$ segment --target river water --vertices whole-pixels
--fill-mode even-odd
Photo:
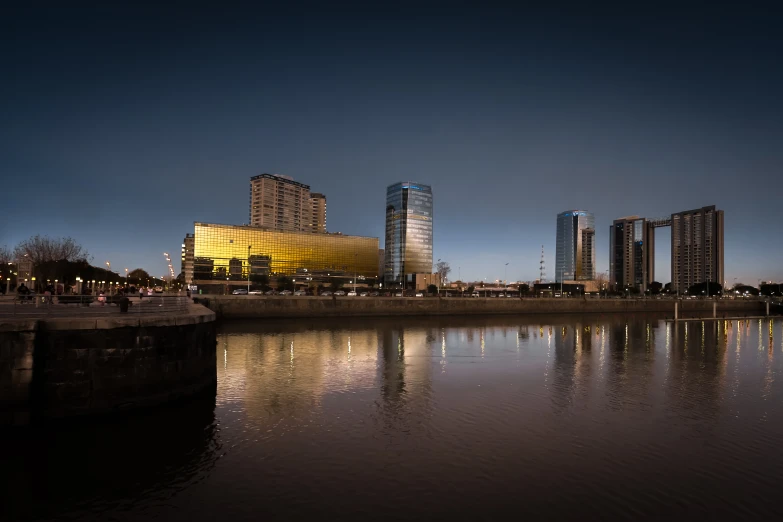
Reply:
[[[4,445],[1,501],[10,519],[132,520],[410,520],[453,515],[466,520],[530,517],[536,519],[633,519],[687,517],[760,520],[783,516],[779,494],[783,481],[783,334],[780,320],[696,321],[674,325],[652,316],[589,317],[557,316],[536,318],[378,319],[222,324],[218,339],[218,382],[217,395],[154,411],[68,424],[7,439]]]

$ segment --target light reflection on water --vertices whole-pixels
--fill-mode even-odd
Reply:
[[[137,488],[80,499],[81,505],[61,500],[64,511],[84,520],[100,515],[129,520],[139,516],[166,519],[267,519],[347,518],[392,519],[449,515],[483,517],[508,513],[553,518],[672,517],[690,515],[768,518],[779,514],[776,500],[783,467],[783,417],[781,380],[776,378],[783,367],[783,334],[780,320],[664,322],[656,318],[624,316],[613,318],[561,316],[541,318],[379,319],[223,324],[218,339],[218,387],[213,420],[202,429],[205,440],[184,457],[189,479],[183,484],[175,467],[153,484],[140,476]],[[148,448],[112,432],[106,434],[128,451]],[[172,419],[169,436],[179,436]]]

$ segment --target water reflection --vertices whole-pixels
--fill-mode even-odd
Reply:
[[[124,424],[98,423],[95,433],[58,431],[37,443],[49,448],[40,459],[15,454],[9,469],[27,473],[4,496],[16,517],[45,518],[61,512],[83,520],[149,518],[189,520],[210,518],[291,520],[353,518],[393,520],[445,516],[497,518],[510,510],[534,518],[675,518],[681,514],[769,520],[777,514],[776,495],[783,458],[777,446],[783,434],[783,387],[776,377],[783,369],[783,326],[770,320],[664,322],[662,318],[641,316],[562,316],[527,318],[391,319],[224,324],[219,335],[217,399],[205,408],[179,416],[127,419]],[[57,489],[72,474],[80,479]],[[93,462],[80,469],[84,454]],[[79,456],[65,452],[72,446]]]

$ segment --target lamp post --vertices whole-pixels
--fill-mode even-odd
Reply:
[[[251,245],[248,245],[248,266],[247,287],[247,291],[249,295],[250,287],[250,280],[251,266],[250,257]]]
[[[126,277],[126,281],[125,282],[126,286],[129,286],[128,275],[128,270],[129,269],[125,268]]]
[[[509,262],[506,262],[504,268],[504,290],[506,286],[507,288],[507,267],[509,264]]]

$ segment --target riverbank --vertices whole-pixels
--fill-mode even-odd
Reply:
[[[765,314],[765,305],[759,301],[741,300],[717,300],[609,299],[586,299],[532,298],[526,299],[500,298],[413,298],[355,297],[205,296],[198,299],[221,319],[348,317],[484,315],[519,314],[587,314],[658,313],[674,316],[677,302],[679,318],[707,314],[740,316]]]
[[[88,414],[96,414],[160,404],[191,395],[216,385],[215,346],[216,342],[215,313],[199,305],[192,305],[184,312],[135,316],[128,314],[109,317],[70,316],[29,319],[7,318],[0,320],[0,425],[23,425],[38,421]]]

